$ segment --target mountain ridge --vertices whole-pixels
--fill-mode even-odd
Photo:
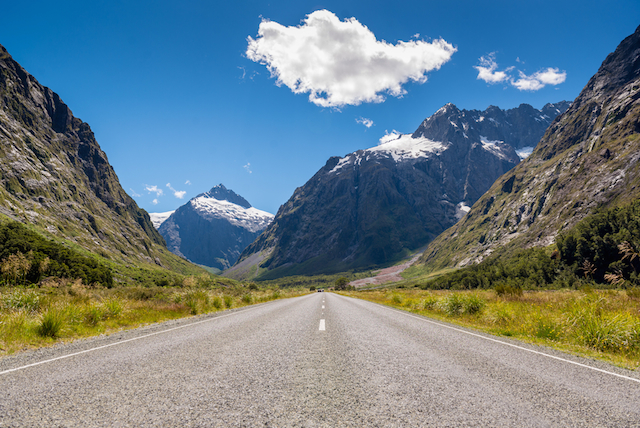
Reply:
[[[518,248],[552,245],[556,235],[570,228],[597,208],[617,206],[640,197],[640,179],[637,169],[640,155],[640,26],[634,33],[621,42],[614,52],[607,56],[597,73],[592,77],[568,110],[555,119],[532,154],[514,169],[498,179],[488,192],[473,206],[466,217],[431,243],[418,263],[430,270],[453,266],[463,266],[480,261],[493,253],[511,252]]]
[[[273,215],[252,207],[246,199],[221,184],[208,191],[198,195],[174,211],[159,225],[158,230],[165,239],[169,250],[175,254],[198,264],[223,270],[233,265],[241,253],[267,226],[272,219]]]
[[[513,146],[498,140],[491,140],[480,134],[481,129],[475,129],[471,119],[480,121],[481,112],[489,116],[492,112],[461,111],[452,104],[448,104],[423,121],[413,134],[395,134],[384,137],[378,146],[354,152],[342,157],[333,157],[303,186],[297,189],[287,203],[281,206],[272,224],[243,252],[235,266],[224,274],[236,278],[254,275],[265,278],[296,274],[327,273],[352,269],[362,269],[393,262],[422,247],[464,215],[465,210],[477,200],[498,176],[515,166],[520,160]],[[537,116],[543,116],[540,111],[528,106]],[[508,134],[505,129],[512,124],[504,124],[502,134]],[[552,121],[548,116],[546,125]]]

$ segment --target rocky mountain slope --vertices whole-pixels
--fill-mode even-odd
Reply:
[[[174,265],[177,259],[166,250],[164,240],[152,225],[149,217],[122,188],[114,171],[97,142],[88,124],[73,116],[72,112],[52,90],[43,86],[12,59],[4,47],[0,46],[0,213],[15,220],[34,225],[46,235],[67,239],[88,250],[116,261],[139,262],[162,265],[170,259]]]
[[[493,106],[484,111],[459,110],[454,104],[448,104],[424,121],[412,135],[391,135],[384,138],[378,146],[349,154],[342,158],[334,157],[303,186],[297,189],[289,201],[280,208],[273,222],[262,235],[243,252],[239,262],[226,274],[235,277],[257,276],[263,278],[295,274],[310,274],[360,269],[392,262],[425,245],[461,218],[469,208],[493,183],[495,179],[515,166],[520,160],[517,149],[524,158],[556,115],[565,110],[569,104],[564,102],[556,105],[549,104],[541,111],[527,105],[505,111]]]
[[[473,207],[466,217],[431,243],[420,262],[432,270],[447,266],[461,266],[476,262],[497,251],[509,252],[517,248],[550,245],[558,233],[568,229],[598,208],[622,205],[640,197],[640,35],[640,26],[635,33],[627,38],[608,56],[568,110],[554,121],[532,154],[523,162],[499,179]]]
[[[243,198],[221,184],[208,191],[195,197],[169,215],[167,219],[160,224],[158,230],[165,239],[170,251],[195,263],[223,270],[234,264],[244,249],[264,230],[274,217],[272,214],[254,208]]]

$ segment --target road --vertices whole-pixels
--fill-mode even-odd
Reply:
[[[640,374],[542,348],[478,333],[368,302],[328,293],[317,293],[293,299],[280,300],[205,317],[189,319],[0,359],[0,427],[112,427],[460,427],[465,426],[492,427],[640,427]]]

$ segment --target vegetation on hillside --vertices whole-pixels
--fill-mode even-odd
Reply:
[[[113,286],[113,278],[111,270],[103,264],[92,258],[83,255],[72,249],[47,239],[18,222],[0,223],[0,266],[3,282],[8,285],[39,283],[44,277],[51,277],[73,279],[80,279],[86,284],[97,284],[108,287]]]
[[[626,206],[599,211],[585,218],[568,231],[556,237],[557,250],[537,248],[521,250],[510,256],[492,256],[479,263],[457,270],[418,284],[425,289],[461,289],[494,288],[498,290],[549,288],[578,288],[586,285],[601,287],[612,286],[628,288],[640,286],[640,256],[638,252],[640,245],[640,201],[636,201]]]

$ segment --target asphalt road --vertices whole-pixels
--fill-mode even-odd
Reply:
[[[640,374],[542,348],[477,333],[371,303],[327,293],[318,293],[298,298],[277,301],[211,316],[179,321],[0,359],[0,427],[13,426],[38,427],[78,426],[157,427],[414,427],[427,426],[450,427],[472,426],[487,427],[623,427],[640,426]]]

